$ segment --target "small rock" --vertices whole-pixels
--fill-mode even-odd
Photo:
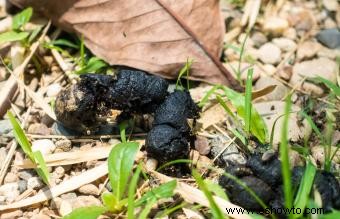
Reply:
[[[283,101],[271,101],[267,102],[254,103],[255,108],[263,119],[266,124],[269,136],[271,135],[271,131],[274,123],[276,119],[280,116],[284,114],[285,102]],[[291,108],[292,113],[289,114],[288,140],[295,142],[301,139],[305,136],[309,137],[311,133],[311,128],[306,121],[303,121],[301,125],[299,120],[297,112],[301,110],[297,105],[293,105]],[[280,142],[281,136],[281,132],[283,117],[280,117],[277,121],[274,129],[273,144],[277,146]]]
[[[64,139],[60,140],[55,143],[56,149],[56,151],[65,152],[67,152],[71,150],[72,142],[68,139]]]
[[[326,47],[322,46],[320,50],[317,52],[317,56],[322,57],[328,58],[330,59],[334,59],[335,61],[336,57],[340,56],[340,49],[330,49]]]
[[[270,64],[274,64],[278,63],[281,59],[281,51],[277,46],[272,43],[267,43],[263,45],[262,45],[259,50],[259,57],[262,62]]]
[[[1,214],[0,219],[14,219],[22,216],[23,215],[23,211],[19,210],[17,210],[13,211],[4,213]]]
[[[260,98],[267,100],[268,101],[276,100],[280,100],[285,97],[285,96],[289,91],[289,89],[287,87],[277,80],[274,79],[270,77],[268,77],[262,76],[264,77],[260,77],[260,78],[256,83],[254,87],[257,91],[258,90],[262,89],[271,85],[276,85],[276,88],[270,93]]]
[[[10,133],[11,129],[12,131],[12,126],[9,120],[5,119],[6,120],[0,120],[0,135],[2,135]]]
[[[290,20],[290,22],[295,28],[298,32],[300,31],[304,32],[309,31],[316,25],[316,20],[314,14],[309,10],[298,10],[298,11],[294,13],[290,16],[288,17]]]
[[[274,35],[281,35],[289,26],[288,21],[282,18],[278,17],[270,17],[264,21],[264,23],[263,27],[264,31]]]
[[[296,40],[297,36],[297,33],[295,29],[293,28],[288,28],[285,32],[284,30],[283,36],[287,38],[292,40]]]
[[[290,51],[296,48],[297,44],[292,40],[287,38],[275,38],[271,41],[282,50],[285,51]]]
[[[295,64],[293,68],[293,73],[290,82],[292,85],[297,86],[301,85],[301,80],[305,77],[310,77],[312,78],[318,76],[322,77],[334,83],[336,83],[337,78],[336,74],[337,70],[337,64],[333,61],[329,59],[325,58],[317,58],[319,59],[314,59],[310,61],[306,61],[299,63]],[[320,95],[323,93],[323,89],[320,87],[314,84],[308,82],[304,82],[301,87],[303,89],[308,92],[316,95]]]
[[[201,155],[206,155],[210,153],[210,149],[211,149],[209,142],[207,138],[202,136],[197,136],[195,142],[195,148],[200,154]]]
[[[273,65],[269,64],[265,64],[264,66],[263,64],[263,68],[268,75],[274,75],[276,71],[276,69]]]
[[[329,11],[337,11],[340,6],[339,5],[337,0],[322,0],[322,2],[325,8]]]
[[[56,147],[52,140],[46,139],[40,139],[32,142],[32,151],[39,151],[44,155],[52,153],[55,149]]]
[[[27,186],[28,188],[37,190],[43,187],[44,186],[43,182],[39,179],[41,178],[35,177],[30,178],[27,182]]]
[[[72,203],[68,200],[63,200],[60,205],[59,212],[61,216],[64,216],[72,212],[73,208],[72,210]]]
[[[327,29],[323,30],[316,35],[317,40],[321,43],[327,47],[332,49],[339,48],[340,46],[340,31],[336,28],[332,28],[334,29]]]
[[[255,32],[252,36],[251,38],[253,42],[255,47],[257,47],[257,48],[261,46],[269,40],[267,38],[263,33],[259,32]]]
[[[73,209],[79,208],[81,207],[94,206],[92,205],[98,206],[102,205],[101,204],[100,200],[99,200],[93,196],[91,195],[89,196],[78,196],[75,200],[73,204]]]
[[[27,181],[25,180],[19,180],[18,183],[18,188],[20,193],[21,193],[27,190]]]
[[[246,159],[245,158],[239,151],[235,143],[230,144],[226,149],[224,148],[230,143],[230,140],[223,136],[219,136],[217,137],[212,139],[211,142],[211,153],[214,158],[224,149],[224,152],[220,155],[219,156],[218,160],[224,165],[229,163],[242,165],[246,163]]]
[[[0,187],[0,195],[5,196],[7,202],[11,202],[15,200],[20,194],[18,188],[18,183],[8,183],[1,186]]]
[[[19,178],[20,178],[27,181],[31,178],[32,178],[34,174],[32,170],[21,170],[18,174]]]
[[[86,184],[88,185],[81,186],[78,190],[81,194],[88,195],[98,195],[99,191],[99,190],[95,185],[91,184]]]
[[[304,41],[299,47],[297,51],[297,57],[299,60],[307,58],[311,58],[311,57],[315,56],[321,47],[321,45],[319,43],[311,41]]]
[[[18,180],[18,176],[15,174],[11,172],[10,172],[6,174],[4,181],[5,183],[9,183],[16,182]]]
[[[158,161],[156,159],[152,158],[148,158],[145,164],[145,167],[147,171],[152,171],[156,170],[158,163]],[[107,188],[110,192],[111,190],[111,184],[110,187],[110,191],[109,188]],[[110,184],[109,182],[108,184]]]
[[[62,89],[61,85],[57,83],[53,84],[52,84],[47,87],[46,95],[49,97],[56,97]]]
[[[58,166],[58,168],[57,166],[53,173],[53,175],[54,175],[56,179],[58,179],[62,178],[65,174],[65,170],[62,166]]]
[[[293,67],[289,65],[285,66],[284,67],[279,69],[278,72],[279,77],[285,80],[285,81],[289,81],[291,77],[292,73],[292,71]]]
[[[28,133],[32,134],[43,135],[47,135],[51,134],[51,131],[50,130],[45,124],[41,123],[35,123],[31,125],[30,125],[28,129]]]

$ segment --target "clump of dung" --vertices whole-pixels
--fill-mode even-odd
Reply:
[[[236,177],[249,187],[269,208],[278,209],[284,209],[284,201],[283,184],[281,174],[281,163],[275,155],[270,159],[264,161],[260,155],[251,155],[245,166],[237,165],[231,165],[226,168],[226,172]],[[340,186],[338,181],[333,174],[318,169],[314,179],[314,188],[319,192],[322,202],[322,207],[326,212],[331,211],[332,208],[336,209],[340,209]],[[262,206],[257,202],[255,198],[248,193],[241,185],[226,176],[222,175],[219,180],[219,184],[225,189],[232,202],[250,210],[255,210],[259,211],[263,210]],[[292,173],[292,181],[293,189],[296,195],[305,167],[298,166],[293,168]]]
[[[191,129],[188,124],[188,119],[194,119],[198,117],[199,107],[194,103],[188,91],[181,91],[177,90],[170,94],[163,103],[159,105],[155,112],[153,126],[146,139],[146,150],[149,156],[154,158],[162,162],[170,161],[176,159],[187,158],[189,154],[189,143],[192,138]]]
[[[163,102],[168,93],[167,92],[168,85],[167,81],[159,77],[147,74],[144,72],[136,70],[120,69],[116,76],[105,75],[101,74],[85,74],[80,76],[80,82],[72,86],[59,94],[56,100],[56,106],[55,110],[57,118],[64,126],[81,132],[94,131],[102,124],[105,123],[105,118],[112,109],[122,111],[126,114],[135,113],[152,113],[161,102]]]

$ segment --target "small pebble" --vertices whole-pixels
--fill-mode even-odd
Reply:
[[[295,49],[297,45],[293,40],[286,38],[274,38],[272,41],[275,45],[279,47],[282,51],[291,51]]]
[[[59,84],[52,84],[47,87],[46,95],[49,97],[56,97],[62,89],[61,85]]]
[[[332,28],[334,29],[327,29],[323,30],[316,35],[317,40],[321,43],[327,47],[332,49],[339,48],[340,46],[340,31],[336,28]]]
[[[18,183],[18,189],[20,193],[21,193],[27,190],[27,181],[25,180],[19,180]]]
[[[56,149],[56,151],[61,152],[67,152],[71,150],[72,142],[68,139],[63,139],[58,141],[55,143]]]
[[[18,183],[14,182],[15,183],[8,183],[1,186],[0,187],[0,195],[5,196],[7,202],[11,202],[15,200],[20,194],[18,188],[19,188]]]
[[[51,219],[51,217],[47,215],[43,214],[37,214],[39,215],[34,215],[30,218],[33,219]]]
[[[56,179],[58,179],[62,178],[65,174],[65,170],[62,166],[58,166],[58,168],[57,166],[53,173],[53,175],[54,175]]]
[[[63,200],[60,205],[59,212],[61,216],[64,216],[72,212],[72,205],[70,201],[68,200]]]
[[[15,174],[11,172],[10,172],[6,174],[4,181],[4,183],[10,183],[15,182],[19,179],[18,178],[17,174]]]
[[[276,88],[270,93],[266,95],[261,97],[261,98],[266,100],[269,101],[276,100],[280,100],[285,97],[286,94],[288,94],[289,90],[286,86],[279,81],[273,78],[263,76],[257,81],[254,87],[257,91],[258,90],[262,89],[271,85],[276,85]]]
[[[33,178],[28,179],[27,184],[27,188],[33,189],[37,190],[43,187],[44,185],[42,181],[41,182],[40,178],[36,177],[31,177]]]
[[[56,147],[52,140],[46,139],[40,139],[32,142],[32,151],[40,151],[43,155],[50,154],[54,151]]]
[[[267,38],[263,33],[259,32],[255,32],[252,36],[251,38],[253,42],[255,47],[257,47],[257,48],[261,46],[269,40]]]
[[[11,124],[9,120],[5,119],[6,120],[0,120],[0,135],[2,135],[10,133],[11,130],[13,129]]]
[[[98,195],[99,191],[99,190],[95,185],[91,184],[86,184],[88,185],[81,186],[78,190],[81,194],[88,195]]]
[[[156,170],[158,163],[158,161],[157,160],[153,158],[149,158],[149,160],[148,158],[145,164],[145,167],[147,171],[152,171]],[[108,187],[109,192],[110,191],[111,187],[110,185],[110,189]]]
[[[33,177],[34,173],[33,174],[32,170],[20,170],[20,172],[18,174],[19,178],[27,181],[31,178]]]
[[[322,0],[322,2],[325,8],[329,11],[337,11],[339,8],[340,7],[337,0]]]
[[[259,57],[262,62],[269,64],[275,64],[281,61],[281,51],[277,46],[272,43],[267,43],[263,45],[262,45],[259,50]]]
[[[35,123],[31,125],[30,125],[27,132],[31,134],[43,135],[47,135],[51,134],[51,131],[45,124],[41,123]]]
[[[289,81],[291,77],[292,73],[292,71],[293,67],[289,65],[288,65],[286,66],[285,66],[279,69],[278,72],[279,77],[285,80],[285,81]]]
[[[270,17],[264,21],[263,30],[268,33],[275,35],[281,35],[289,26],[288,21],[282,18],[278,17]]]
[[[297,51],[297,57],[299,60],[307,58],[311,58],[316,55],[319,50],[320,50],[321,46],[319,43],[311,41],[304,41],[299,47]]]
[[[202,136],[197,136],[195,142],[195,148],[200,154],[201,155],[206,155],[210,153],[210,149],[211,149],[209,142],[207,138]]]

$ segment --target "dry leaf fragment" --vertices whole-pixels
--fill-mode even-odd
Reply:
[[[228,85],[239,88],[238,83],[224,67],[218,59],[222,48],[224,29],[218,0],[190,0],[186,1],[178,0],[101,0],[97,1],[87,0],[64,0],[62,4],[57,0],[42,1],[34,0],[11,0],[16,4],[22,6],[31,6],[50,18],[62,28],[84,36],[86,46],[96,55],[113,65],[123,65],[141,69],[172,79],[177,78],[177,74],[186,62],[187,58],[194,58],[191,74],[190,79]]]

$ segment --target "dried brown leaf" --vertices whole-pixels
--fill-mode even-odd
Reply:
[[[187,58],[193,58],[194,62],[191,73],[190,78],[196,80],[228,85],[238,88],[238,83],[224,67],[218,59],[222,48],[224,29],[218,0],[193,0],[189,1],[175,0],[101,0],[97,1],[87,0],[64,0],[61,5],[59,0],[40,1],[36,0],[11,0],[16,4],[22,6],[31,6],[50,18],[62,28],[84,36],[86,46],[96,55],[113,65],[123,65],[141,69],[172,79],[176,79],[180,69],[185,65]]]

